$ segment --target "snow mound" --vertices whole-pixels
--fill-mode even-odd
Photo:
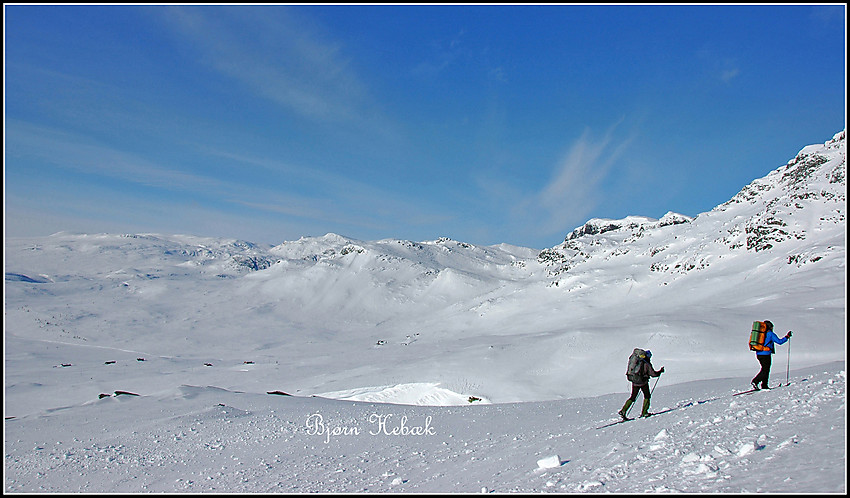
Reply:
[[[429,406],[450,406],[467,405],[471,403],[488,403],[490,402],[477,396],[464,395],[439,387],[440,383],[408,383],[395,385],[368,387],[364,387],[318,394],[315,396],[332,399],[393,404]]]
[[[7,272],[5,275],[5,280],[13,282],[38,283],[45,283],[49,281],[42,278],[37,278],[22,274],[16,273],[11,273]]]

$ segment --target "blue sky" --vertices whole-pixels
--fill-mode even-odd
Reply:
[[[670,210],[694,217],[726,201],[749,182],[786,163],[805,145],[825,142],[846,126],[846,9],[844,5],[779,5],[771,5],[329,6],[67,6],[5,5],[5,71],[4,228],[7,236],[44,235],[56,232],[177,233],[236,238],[270,244],[332,232],[363,240],[394,238],[422,241],[443,237],[484,245],[504,243],[537,248],[557,246],[571,230],[591,218],[660,217]]]

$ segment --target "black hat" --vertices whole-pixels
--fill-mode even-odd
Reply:
[[[768,330],[773,330],[773,325],[771,321],[765,320],[765,322],[764,322],[767,327]]]

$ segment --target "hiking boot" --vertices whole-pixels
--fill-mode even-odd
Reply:
[[[756,382],[752,382],[751,384],[753,389],[757,391],[758,390],[760,390],[760,388]]]
[[[625,403],[624,405],[618,413],[624,420],[628,418],[626,414],[633,402],[633,400],[632,399],[628,399]]]
[[[640,416],[642,418],[648,417],[652,415],[649,412],[650,401],[649,399],[645,399],[643,403],[642,412]]]

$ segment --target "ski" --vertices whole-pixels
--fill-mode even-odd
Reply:
[[[677,406],[648,414],[647,416],[640,416],[635,418],[631,418],[621,419],[601,426],[596,428],[597,430],[633,420],[640,418],[648,418],[657,415],[666,413],[682,408],[688,407],[694,404],[690,402],[683,405]]]
[[[666,409],[658,412],[650,413],[650,416],[662,414],[670,412],[674,410],[675,410],[688,407],[693,405],[693,402],[688,402],[686,404]]]
[[[609,427],[640,418],[649,418],[647,417],[666,413],[683,408],[687,408],[696,404],[702,404],[710,401],[714,401],[721,398],[714,398],[711,399],[693,402],[693,401],[657,412],[651,413],[645,417],[627,418],[614,421],[598,427],[596,427],[597,430]],[[773,387],[754,389],[733,393],[732,396],[744,395],[751,394],[758,391],[771,390],[781,387],[787,387],[794,382],[789,382],[787,383],[780,383]]]
[[[597,430],[626,422],[634,420],[634,418],[622,418],[622,419],[606,424],[596,428]]]
[[[745,391],[734,393],[733,396],[743,395],[753,393],[759,391],[763,391],[776,389],[780,387],[787,387],[792,383],[788,383],[780,383],[772,387],[755,389],[752,389]]]
[[[650,415],[632,418],[628,418],[619,420],[596,428],[597,430],[608,427],[642,418],[648,418],[658,414],[667,412],[673,409],[669,409],[661,412],[653,413],[648,414]]]

